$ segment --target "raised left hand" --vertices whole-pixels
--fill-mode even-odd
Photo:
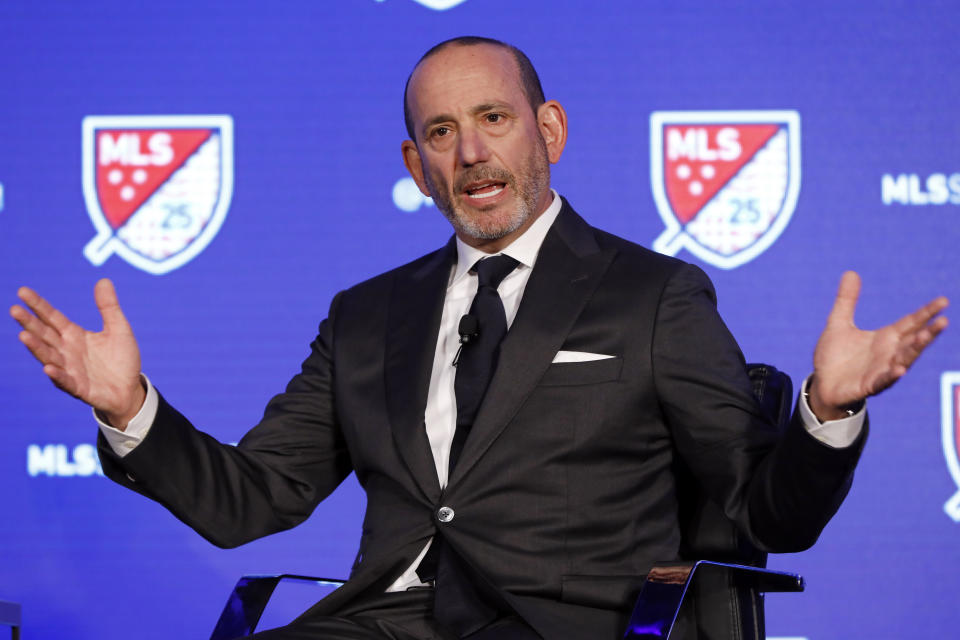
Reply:
[[[924,350],[948,324],[946,317],[939,315],[948,305],[946,297],[939,297],[894,323],[874,331],[861,330],[854,323],[854,313],[859,294],[861,282],[858,273],[848,271],[842,276],[835,302],[814,352],[814,376],[810,388],[809,404],[815,415],[822,421],[846,417],[846,408],[882,391],[894,384],[908,369]]]

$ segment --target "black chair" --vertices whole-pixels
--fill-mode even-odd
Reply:
[[[648,574],[624,637],[631,640],[672,638],[676,640],[763,640],[765,636],[763,592],[796,592],[804,590],[804,581],[799,575],[765,570],[767,554],[754,548],[716,504],[707,499],[690,473],[682,467],[677,470],[682,540],[680,555],[686,562],[659,563]],[[748,364],[748,374],[763,415],[783,431],[789,422],[794,400],[792,382],[788,375],[767,364]]]
[[[680,562],[659,563],[648,573],[624,636],[628,640],[760,640],[765,639],[763,592],[795,592],[804,590],[804,581],[799,575],[765,570],[766,554],[754,548],[726,517],[718,506],[706,498],[688,471],[678,467],[682,541]],[[261,576],[244,576],[238,582],[219,619],[210,640],[229,640],[253,633],[272,593],[281,580],[313,582],[325,586],[339,586],[343,581],[284,574]],[[788,424],[793,403],[792,383],[788,376],[768,364],[749,364],[748,373],[763,414],[782,429]]]

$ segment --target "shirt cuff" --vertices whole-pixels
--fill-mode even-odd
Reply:
[[[147,377],[141,373],[140,377],[146,388],[146,396],[143,404],[139,411],[130,421],[123,432],[110,425],[93,409],[93,415],[99,426],[102,433],[116,455],[122,458],[135,449],[146,436],[156,416],[158,408],[158,394]]]
[[[859,436],[863,428],[865,417],[865,404],[852,416],[836,420],[832,420],[821,423],[809,406],[805,396],[801,391],[799,399],[798,408],[802,421],[807,432],[822,443],[835,448],[842,448],[847,447],[854,443]],[[801,389],[806,389],[812,374],[803,381]]]

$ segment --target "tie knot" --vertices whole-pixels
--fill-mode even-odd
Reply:
[[[476,272],[478,277],[478,287],[487,287],[498,288],[503,279],[513,271],[519,263],[516,259],[506,255],[502,254],[492,257],[481,259],[473,266],[472,270]]]

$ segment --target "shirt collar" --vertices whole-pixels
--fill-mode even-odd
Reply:
[[[541,246],[546,235],[558,215],[562,205],[561,198],[555,190],[551,189],[553,200],[546,210],[541,214],[527,230],[499,253],[508,255],[528,268],[533,268]],[[450,286],[462,279],[478,260],[498,254],[489,254],[466,244],[457,237],[456,242],[458,258],[456,268],[450,281]]]

